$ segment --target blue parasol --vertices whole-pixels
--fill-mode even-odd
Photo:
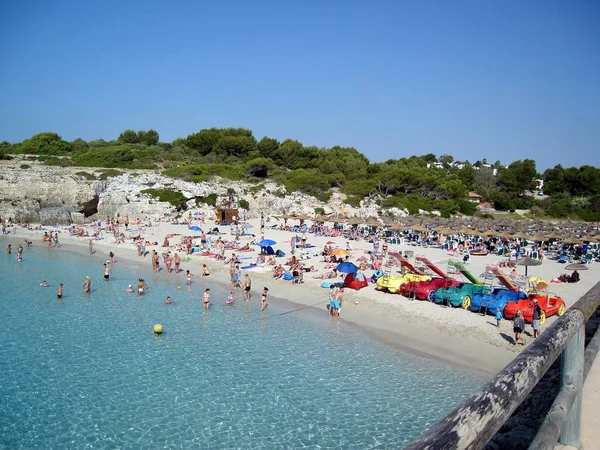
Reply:
[[[199,226],[193,225],[195,226],[191,226],[190,225],[189,230],[196,231],[202,231],[202,230]]]
[[[337,266],[337,271],[343,273],[356,273],[358,270],[358,268],[355,264],[351,262],[346,261],[341,263]]]
[[[271,246],[276,244],[276,241],[270,240],[271,239],[266,239],[261,241],[257,244],[261,247],[264,247]]]

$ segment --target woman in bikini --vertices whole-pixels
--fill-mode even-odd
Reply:
[[[267,301],[268,289],[267,287],[264,287],[263,292],[262,290],[260,299],[261,303],[261,306],[260,311],[264,311],[267,305]]]
[[[206,288],[204,293],[203,294],[203,307],[205,310],[209,309],[210,303],[210,289],[208,288]]]

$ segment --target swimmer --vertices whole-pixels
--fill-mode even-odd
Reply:
[[[126,291],[130,293],[134,291],[134,290],[131,284],[126,288]]]
[[[63,293],[63,285],[61,282],[58,286],[57,291],[57,299],[62,299]]]
[[[39,285],[42,287],[47,287],[49,286],[46,280],[43,280],[41,284]]]
[[[165,303],[166,304],[173,304],[172,300],[170,296],[167,296]]]
[[[227,299],[226,303],[227,305],[231,305],[234,304],[234,291],[231,291]]]
[[[83,284],[83,292],[86,293],[90,293],[91,291],[91,281],[88,275],[86,277]]]
[[[207,287],[205,291],[203,294],[203,305],[204,309],[208,309],[210,305],[210,289],[208,288]]]
[[[8,244],[7,248],[6,250],[8,254],[11,254],[12,252],[12,248],[11,244]]]
[[[268,289],[267,287],[264,287],[263,292],[262,290],[260,299],[261,303],[261,306],[260,311],[264,311],[267,305],[267,301]]]

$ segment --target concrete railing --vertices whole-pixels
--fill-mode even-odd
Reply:
[[[558,443],[579,447],[581,436],[582,389],[584,380],[600,347],[600,333],[597,334],[585,350],[585,324],[600,305],[600,281],[538,338],[478,392],[427,431],[405,449],[412,450],[465,449],[482,449],[502,426],[536,385],[554,362],[561,354],[561,389],[529,449],[542,449],[553,448]]]

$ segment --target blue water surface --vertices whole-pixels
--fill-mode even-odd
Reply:
[[[0,329],[0,449],[74,448],[148,448],[267,449],[402,448],[452,409],[485,382],[485,376],[448,366],[386,346],[327,316],[325,312],[307,314],[307,310],[286,314],[292,307],[272,299],[266,311],[260,313],[256,292],[250,304],[243,302],[240,290],[235,306],[224,305],[228,288],[210,284],[214,299],[210,311],[202,311],[200,297],[206,281],[199,279],[188,289],[183,275],[151,274],[149,259],[140,267],[127,268],[117,262],[110,282],[102,279],[102,258],[41,247],[26,248],[22,263],[4,252],[7,242],[0,241],[0,308],[3,320]],[[150,286],[149,293],[141,298],[124,290],[142,276]],[[81,285],[86,274],[92,278],[92,293],[83,295]],[[64,299],[56,300],[56,286],[64,282]],[[159,336],[152,332],[154,323],[162,324],[166,332]],[[271,292],[284,293],[282,282],[271,286]],[[172,295],[176,305],[164,305],[165,296]],[[39,287],[44,278],[51,286]]]

